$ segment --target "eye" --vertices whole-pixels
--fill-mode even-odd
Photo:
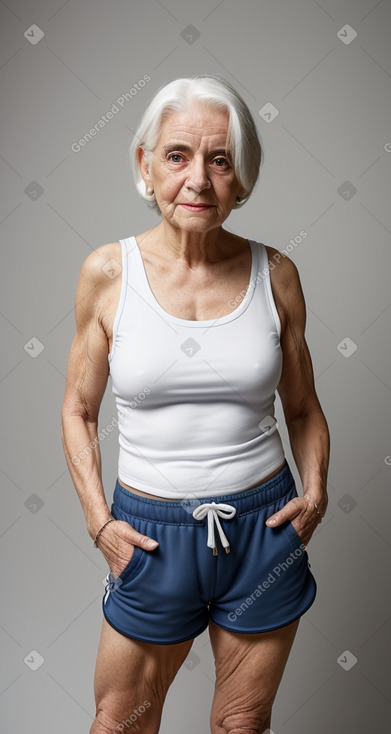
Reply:
[[[176,159],[182,159],[182,156],[179,154],[172,153],[167,156],[168,160],[170,160],[175,163],[180,162],[180,160],[173,160]]]
[[[217,164],[217,167],[224,167],[224,166],[228,168],[230,167],[229,161],[226,159],[222,157],[216,157],[213,162]]]

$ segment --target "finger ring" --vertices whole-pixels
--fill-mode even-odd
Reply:
[[[314,502],[313,502],[315,509],[319,519],[318,522],[321,523],[323,518],[320,512],[316,503]]]

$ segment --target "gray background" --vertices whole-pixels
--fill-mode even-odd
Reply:
[[[219,73],[237,86],[255,117],[266,154],[259,183],[249,202],[227,220],[227,229],[282,249],[303,229],[308,235],[289,254],[299,269],[308,309],[307,338],[313,359],[317,391],[332,433],[328,514],[310,542],[309,555],[318,586],[317,601],[303,617],[275,704],[271,728],[275,734],[384,733],[390,720],[390,503],[391,452],[390,285],[391,58],[389,42],[391,11],[389,0],[220,1],[146,0],[142,3],[62,0],[1,2],[0,89],[2,108],[0,172],[3,185],[0,212],[3,266],[1,301],[2,498],[0,542],[2,572],[0,700],[3,732],[87,733],[94,717],[93,674],[101,623],[102,582],[108,568],[102,555],[93,548],[65,461],[60,438],[60,415],[68,354],[74,333],[74,294],[82,262],[94,248],[155,226],[159,220],[136,195],[126,154],[138,120],[158,87],[174,78],[199,73]],[[163,734],[207,732],[215,671],[207,631],[197,638],[168,695],[161,728]],[[77,154],[70,148],[146,73],[152,78]],[[117,429],[101,443],[104,488],[110,502],[115,483],[118,453]],[[110,378],[100,413],[100,428],[110,423],[116,410]],[[298,481],[277,396],[277,412],[288,458]],[[258,112],[270,102],[280,113],[268,123]]]

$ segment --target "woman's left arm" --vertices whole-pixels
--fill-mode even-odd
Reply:
[[[304,544],[308,543],[321,518],[325,515],[328,503],[327,490],[327,475],[329,462],[330,440],[328,426],[316,393],[311,356],[305,339],[306,309],[304,297],[297,268],[293,262],[273,248],[268,247],[269,254],[276,253],[274,263],[279,260],[278,264],[271,268],[271,280],[273,293],[281,324],[280,342],[283,356],[282,374],[277,390],[280,396],[288,431],[291,449],[303,486],[303,495],[288,502],[283,508],[268,519],[267,524],[274,527],[290,519]]]

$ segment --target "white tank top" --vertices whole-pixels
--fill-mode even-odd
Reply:
[[[120,240],[122,256],[122,288],[113,326],[113,347],[108,357],[112,386],[118,412],[119,444],[118,477],[124,484],[161,497],[183,499],[192,495],[199,497],[220,496],[248,489],[283,464],[285,454],[274,414],[275,391],[281,376],[282,354],[279,340],[281,325],[272,294],[266,247],[250,239],[252,262],[250,283],[232,313],[219,318],[201,321],[181,319],[166,312],[155,298],[148,281],[140,249],[135,236]]]

